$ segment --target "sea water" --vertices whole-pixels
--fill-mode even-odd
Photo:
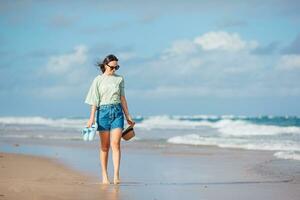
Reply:
[[[287,159],[300,160],[300,117],[296,116],[241,116],[225,115],[221,116],[203,115],[160,115],[156,116],[135,116],[136,126],[135,125],[136,134],[135,141],[166,143],[182,145],[208,145],[217,146],[221,148],[236,148],[258,150],[274,151],[274,156],[278,158]],[[82,140],[81,131],[86,124],[88,119],[78,117],[54,118],[48,118],[36,116],[34,117],[0,117],[0,140],[6,138],[22,138],[44,140]],[[97,136],[95,140],[100,140]]]

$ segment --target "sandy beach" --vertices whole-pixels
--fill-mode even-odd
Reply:
[[[1,143],[1,156],[0,160],[1,166],[0,199],[115,199],[202,199],[278,199],[297,200],[300,195],[299,186],[300,181],[299,176],[300,162],[278,159],[272,157],[272,152],[264,151],[255,151],[219,148],[209,146],[193,147],[185,145],[163,144],[139,141],[122,142],[121,185],[108,185],[104,186],[100,184],[100,169],[97,152],[98,142],[86,143],[79,141],[64,142],[52,141],[45,142],[28,140],[7,140]],[[62,147],[72,149],[73,155],[64,154],[62,148],[57,151],[52,149]],[[31,155],[29,150],[37,152],[52,152],[46,156]],[[109,167],[109,175],[112,180],[112,165],[110,156]],[[80,163],[69,161],[68,155]],[[12,152],[16,153],[4,153],[3,151]]]
[[[115,199],[114,193],[109,191],[109,189],[102,185],[91,182],[91,177],[79,173],[71,169],[52,159],[42,157],[10,153],[6,153],[0,152],[0,162],[1,166],[0,175],[1,178],[0,183],[0,199],[22,199],[26,200],[39,199]]]

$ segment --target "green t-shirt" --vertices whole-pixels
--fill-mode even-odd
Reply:
[[[116,74],[111,75],[101,74],[94,78],[94,79],[89,89],[88,93],[84,102],[90,105],[94,105],[98,107],[101,105],[109,104],[113,104],[120,103],[121,101],[120,96],[125,96],[124,87],[124,80],[123,76]]]

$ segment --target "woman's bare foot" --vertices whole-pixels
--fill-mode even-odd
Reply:
[[[110,182],[108,178],[103,178],[102,180],[102,184],[110,184]]]
[[[102,184],[110,184],[110,181],[108,180],[104,180],[103,179]]]
[[[114,184],[119,184],[120,182],[120,178],[118,177],[116,178],[114,178]]]
[[[102,175],[102,184],[110,184],[110,182],[107,175],[103,174],[105,175]]]

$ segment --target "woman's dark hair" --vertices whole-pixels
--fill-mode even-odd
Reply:
[[[118,61],[118,59],[115,55],[111,54],[110,54],[106,56],[102,62],[98,61],[96,65],[101,69],[102,73],[106,72],[105,71],[105,65],[112,61]]]

